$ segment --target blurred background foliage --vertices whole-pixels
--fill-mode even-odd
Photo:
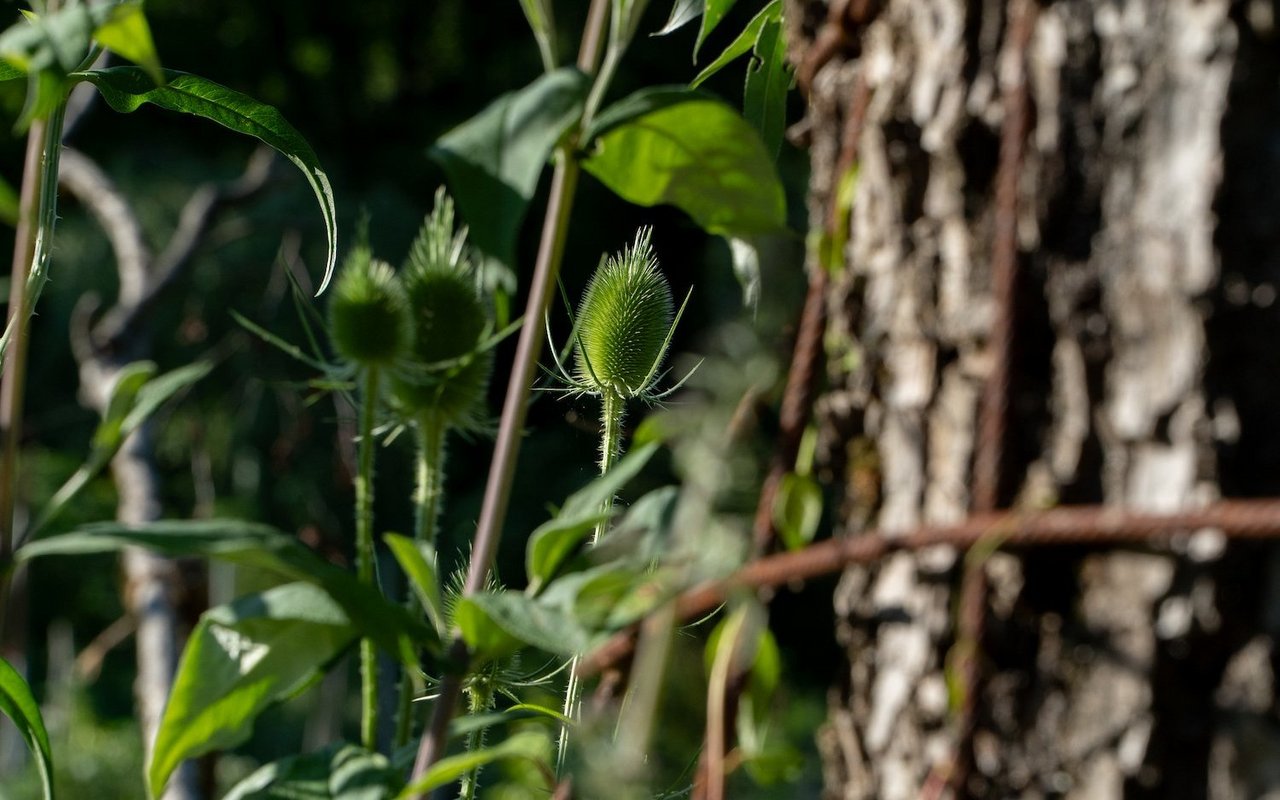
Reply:
[[[366,0],[358,5],[281,0],[148,0],[147,11],[164,66],[194,72],[276,106],[309,139],[333,181],[345,243],[366,212],[374,252],[396,264],[401,260],[443,177],[425,151],[438,136],[476,113],[499,94],[525,85],[542,72],[534,40],[516,2]],[[152,314],[153,358],[164,370],[204,357],[216,361],[216,371],[163,411],[156,423],[167,516],[240,516],[294,531],[334,560],[350,559],[352,420],[342,401],[307,387],[308,370],[241,329],[227,313],[231,308],[289,341],[305,342],[285,270],[314,283],[323,262],[324,237],[309,189],[295,172],[279,168],[269,191],[219,217],[187,273]],[[765,248],[760,307],[744,310],[725,242],[705,235],[677,210],[632,208],[586,176],[573,213],[563,278],[574,299],[602,253],[618,250],[642,223],[654,225],[654,245],[677,297],[695,289],[672,352],[706,356],[703,383],[671,401],[672,413],[702,413],[710,436],[735,411],[752,419],[721,513],[745,522],[754,508],[756,471],[767,461],[793,324],[804,293],[803,250],[807,157],[785,144],[780,161],[794,237]],[[61,792],[67,797],[140,798],[141,753],[132,716],[133,646],[127,638],[89,662],[122,611],[115,558],[37,560],[32,568],[25,649],[35,690],[48,706]],[[86,452],[96,417],[77,402],[77,370],[67,339],[73,311],[87,293],[111,298],[116,278],[107,240],[81,207],[64,200],[49,285],[34,321],[26,442],[21,480],[36,507],[75,469]],[[98,107],[81,121],[67,142],[97,160],[132,201],[154,248],[166,241],[189,194],[203,182],[232,180],[243,169],[253,145],[218,128],[154,110],[121,117]],[[589,399],[567,403],[541,394],[531,410],[498,570],[508,584],[522,583],[524,540],[553,505],[594,476],[598,410]],[[824,689],[835,679],[829,585],[813,584],[777,598],[772,625],[784,652],[786,684],[779,707],[778,730],[801,755],[798,783],[759,796],[816,796],[821,779],[811,734],[824,716]],[[319,746],[340,733],[355,736],[355,682],[340,670],[311,691],[262,719],[251,742],[217,761],[222,786],[265,760]],[[662,741],[670,786],[687,781],[702,733],[702,627],[679,638],[664,720],[685,726]],[[491,455],[486,440],[451,441],[442,554],[466,552]],[[638,36],[610,95],[615,98],[643,86],[686,83],[698,72],[691,60],[696,24],[667,37]],[[411,452],[406,440],[380,455],[377,529],[410,529]],[[0,799],[37,797],[34,776],[21,768],[22,744],[10,735],[0,756]],[[53,532],[114,515],[114,490],[104,476],[58,521]],[[587,3],[556,3],[562,61],[572,61]],[[208,574],[208,602],[220,603],[254,585],[254,577],[213,567]],[[520,236],[521,290],[533,261],[547,175]],[[0,178],[19,185],[24,139],[0,127]],[[741,3],[702,50],[703,66],[744,26],[756,8]],[[723,71],[703,87],[740,106],[743,67]],[[512,345],[500,348],[490,404],[496,419]],[[16,120],[24,87],[0,85],[0,116]],[[670,4],[653,3],[641,31],[659,30]],[[562,343],[569,327],[562,308],[552,311],[553,334]],[[205,598],[203,577],[195,573],[193,618]],[[7,26],[22,6],[8,1],[0,6]],[[493,769],[488,780],[518,779],[511,769]],[[0,229],[0,248],[11,248],[12,228]],[[694,457],[688,469],[720,469]],[[628,429],[648,412],[632,408]],[[495,786],[490,797],[520,796]]]

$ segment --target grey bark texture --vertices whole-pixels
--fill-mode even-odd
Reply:
[[[889,532],[959,519],[971,512],[980,401],[1000,350],[990,333],[998,312],[991,257],[1001,222],[996,189],[1009,96],[1023,86],[1032,112],[1017,173],[1016,232],[1018,263],[999,504],[1008,507],[1095,503],[1168,513],[1225,497],[1280,495],[1280,309],[1276,305],[1280,260],[1280,6],[1275,0],[848,0],[832,15],[826,3],[789,0],[793,58],[802,65],[842,17],[841,45],[813,76],[807,123],[812,158],[811,217],[825,228],[853,97],[867,91],[866,117],[852,133],[859,173],[842,268],[830,284],[826,341],[829,385],[818,406],[825,466],[842,487],[841,536],[873,525]],[[981,640],[970,644],[955,634],[962,555],[951,550],[895,554],[873,567],[847,570],[836,593],[837,634],[847,652],[846,679],[832,692],[829,724],[820,735],[828,797],[1221,798],[1280,796],[1280,725],[1274,689],[1280,614],[1280,557],[1268,546],[1225,546],[1220,533],[1185,530],[1170,548],[1063,548],[995,554],[981,565],[989,582]],[[975,643],[980,673],[971,728],[956,712],[957,656]],[[1010,31],[1020,15],[1032,21],[1024,53]]]

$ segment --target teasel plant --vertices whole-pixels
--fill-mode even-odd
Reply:
[[[623,454],[622,434],[627,402],[638,399],[654,406],[678,390],[691,377],[697,366],[666,391],[657,389],[668,371],[662,368],[674,333],[686,308],[692,289],[676,311],[671,290],[651,246],[652,228],[643,226],[621,253],[603,258],[588,284],[575,317],[570,311],[572,330],[564,357],[551,348],[556,371],[548,371],[557,386],[547,388],[569,397],[593,396],[601,400],[601,436],[598,462],[601,475],[607,475]],[[557,769],[562,772],[568,749],[569,724],[578,717],[580,688],[574,658],[570,662],[563,714],[567,721],[562,725],[557,750]],[[601,509],[601,520],[590,539],[593,546],[604,536],[613,512],[613,497],[609,497]],[[571,371],[564,364],[572,356],[574,366]],[[544,319],[550,341],[549,321]],[[566,296],[565,308],[572,308]]]

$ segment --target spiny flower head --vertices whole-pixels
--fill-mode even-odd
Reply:
[[[455,232],[452,200],[441,191],[436,196],[436,205],[413,244],[402,274],[414,325],[410,354],[414,364],[395,378],[392,389],[402,406],[414,413],[435,412],[446,425],[467,427],[479,421],[492,367],[492,351],[481,349],[490,324],[477,288],[471,256],[466,244],[466,230]]]
[[[608,392],[627,398],[647,395],[657,381],[660,366],[669,344],[673,320],[674,306],[670,286],[659,269],[650,244],[651,229],[642,227],[633,243],[619,255],[607,258],[592,277],[578,311],[579,338],[574,383],[594,387],[596,394]]]
[[[333,291],[329,306],[330,333],[336,350],[344,360],[365,367],[387,367],[406,352],[412,335],[412,322],[406,290],[390,265],[373,257],[367,244],[360,244],[346,259]]]

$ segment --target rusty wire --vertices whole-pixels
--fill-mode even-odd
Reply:
[[[976,515],[956,524],[923,526],[911,532],[896,534],[873,530],[855,537],[824,540],[797,551],[781,553],[751,562],[726,579],[704,583],[681,594],[675,601],[679,618],[686,620],[701,616],[720,605],[735,588],[776,587],[836,573],[849,566],[874,562],[893,552],[943,545],[966,549],[985,537],[1000,537],[1003,549],[1072,545],[1110,546],[1128,544],[1150,544],[1158,537],[1211,529],[1232,540],[1263,540],[1280,538],[1280,499],[1261,500],[1225,500],[1203,508],[1167,514],[1137,512],[1108,506],[1066,506],[1040,511],[1007,511]],[[630,630],[621,632],[580,661],[580,675],[589,676],[620,663],[631,653],[635,636]]]

